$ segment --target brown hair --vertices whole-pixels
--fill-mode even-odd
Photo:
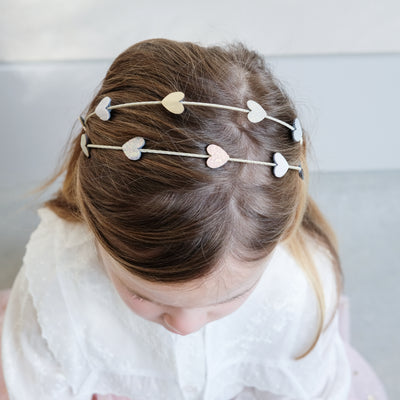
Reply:
[[[144,137],[148,148],[203,154],[206,146],[211,143],[219,145],[232,157],[271,161],[274,152],[281,152],[291,165],[303,165],[304,181],[296,170],[289,170],[283,178],[275,178],[270,167],[230,162],[216,170],[208,168],[202,159],[154,154],[144,154],[140,161],[129,161],[122,151],[91,149],[91,158],[86,158],[80,147],[81,131],[73,140],[63,165],[40,189],[47,187],[65,172],[62,188],[44,204],[65,220],[86,223],[105,250],[122,266],[141,278],[156,282],[187,282],[210,274],[222,257],[228,254],[244,261],[254,261],[268,255],[279,242],[284,242],[301,265],[316,293],[321,315],[318,333],[310,349],[297,359],[304,357],[313,349],[322,331],[325,312],[324,296],[312,257],[307,246],[307,237],[319,242],[329,251],[336,277],[338,299],[343,282],[335,235],[308,193],[309,177],[306,160],[308,138],[305,132],[303,145],[293,141],[289,129],[267,119],[255,124],[250,122],[244,113],[221,109],[185,106],[184,114],[174,115],[161,106],[149,105],[112,110],[112,118],[105,122],[94,116],[87,121],[87,133],[92,143],[120,146],[135,135]],[[110,67],[100,88],[87,110],[88,115],[105,95],[111,97],[112,105],[130,102],[160,100],[173,91],[184,91],[185,100],[243,107],[250,98],[256,101],[271,115],[292,125],[296,115],[295,107],[260,55],[237,42],[221,46],[204,47],[193,43],[151,38],[130,47],[117,57]]]

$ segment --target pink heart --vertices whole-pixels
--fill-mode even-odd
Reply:
[[[212,144],[211,144],[207,146],[207,153],[211,156],[207,159],[206,163],[208,167],[213,168],[218,168],[222,166],[227,163],[229,159],[229,155],[220,147],[216,145]]]

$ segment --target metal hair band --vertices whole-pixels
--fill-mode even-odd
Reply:
[[[297,166],[290,166],[283,155],[281,153],[277,152],[273,154],[274,163],[260,161],[231,158],[220,146],[213,144],[208,145],[206,149],[208,154],[203,154],[179,152],[151,149],[144,149],[145,141],[144,137],[134,137],[121,146],[114,146],[95,144],[89,143],[89,139],[87,134],[81,134],[81,148],[86,157],[90,157],[89,148],[107,149],[116,150],[122,150],[128,159],[133,160],[140,160],[142,153],[149,153],[178,156],[201,158],[207,159],[205,164],[210,168],[218,168],[226,164],[228,161],[269,166],[273,167],[273,174],[279,178],[283,177],[289,169],[298,170],[301,178],[304,179],[303,172],[301,165]]]
[[[110,110],[127,107],[144,105],[161,104],[169,111],[175,114],[181,114],[184,110],[184,105],[200,106],[227,109],[246,113],[250,122],[257,123],[265,119],[269,119],[289,128],[292,132],[292,139],[297,142],[303,143],[302,135],[303,137],[302,128],[299,119],[295,118],[293,125],[291,125],[281,120],[268,115],[261,105],[252,100],[247,100],[247,109],[217,104],[197,102],[183,101],[185,94],[182,92],[172,92],[165,97],[160,101],[151,101],[135,102],[111,105],[111,98],[107,96],[102,99],[97,106],[94,112],[90,113],[86,118],[80,117],[80,120],[85,130],[87,120],[96,114],[101,120],[106,121],[110,119]]]

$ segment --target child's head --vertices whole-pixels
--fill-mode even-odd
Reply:
[[[89,159],[79,152],[76,171],[76,186],[79,211],[105,249],[121,264],[143,279],[159,282],[187,282],[203,276],[212,271],[216,264],[229,255],[243,261],[257,260],[268,255],[278,242],[289,235],[298,224],[304,209],[306,184],[295,171],[288,171],[283,178],[275,178],[270,167],[235,163],[229,163],[215,170],[207,167],[202,159],[152,154],[144,154],[139,161],[130,161],[121,151],[93,150]],[[102,86],[90,105],[88,113],[92,112],[104,96],[110,96],[113,104],[141,101],[159,100],[175,90],[185,92],[185,100],[243,107],[249,99],[257,101],[271,115],[291,124],[297,116],[292,104],[273,77],[260,56],[240,45],[225,48],[213,47],[206,48],[190,43],[183,43],[162,39],[140,42],[124,51],[111,65]],[[87,121],[87,133],[91,142],[120,146],[134,136],[146,138],[146,147],[193,153],[203,153],[207,144],[213,143],[222,147],[231,157],[271,161],[273,152],[281,152],[292,166],[301,164],[305,170],[305,146],[293,141],[288,128],[267,119],[255,124],[250,122],[245,114],[228,110],[185,106],[184,114],[176,115],[168,112],[161,104],[112,110],[111,120],[104,121],[94,116]]]
[[[224,109],[185,106],[185,111],[178,115],[172,114],[159,104],[114,109],[108,122],[95,117],[87,119],[87,135],[92,143],[120,146],[136,135],[146,139],[146,147],[188,153],[204,153],[206,146],[212,143],[222,147],[231,157],[271,162],[274,152],[280,152],[291,165],[302,165],[305,180],[300,179],[298,172],[289,170],[282,178],[274,177],[271,167],[231,162],[218,169],[209,169],[203,159],[144,153],[139,161],[130,161],[122,151],[93,149],[88,159],[80,149],[80,133],[75,139],[67,166],[67,176],[58,197],[47,203],[65,218],[85,221],[93,232],[102,249],[122,271],[150,288],[173,285],[185,288],[214,276],[219,268],[243,265],[243,280],[235,283],[236,292],[251,286],[259,276],[261,260],[266,260],[276,246],[298,230],[306,208],[308,177],[306,158],[307,136],[302,143],[294,142],[288,128],[268,119],[255,123],[250,122],[244,113]],[[86,115],[93,112],[100,101],[107,95],[112,99],[112,105],[133,102],[162,100],[168,93],[182,91],[186,101],[213,103],[245,108],[247,100],[255,100],[271,115],[291,125],[297,116],[294,106],[269,69],[261,56],[239,43],[220,47],[203,47],[193,43],[159,39],[138,42],[118,56],[109,69],[101,87],[91,103]]]

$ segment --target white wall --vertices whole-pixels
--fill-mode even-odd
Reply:
[[[204,44],[229,41],[237,38],[267,55],[377,53],[400,52],[400,2],[396,0],[332,0],[328,1],[314,0],[254,0],[250,2],[242,0],[210,0],[194,1],[172,0],[111,0],[1,0],[0,5],[0,61],[87,59],[112,59],[132,43],[151,37],[167,37],[177,40],[199,41]]]

